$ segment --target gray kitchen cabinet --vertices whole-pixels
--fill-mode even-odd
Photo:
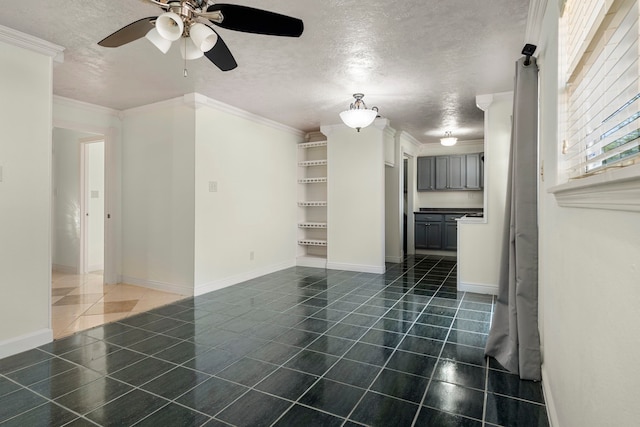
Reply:
[[[429,191],[435,189],[435,157],[418,157],[417,162],[417,173],[418,177],[417,182],[417,191]]]
[[[453,251],[457,250],[457,224],[456,219],[461,217],[463,214],[415,213],[415,238],[414,240],[416,249],[447,250]]]
[[[481,189],[483,186],[483,182],[481,162],[481,153],[476,153],[472,154],[466,154],[466,174],[465,179],[466,183],[465,187],[468,189]]]
[[[440,214],[415,214],[414,240],[415,248],[422,249],[442,249],[442,231],[444,216]]]
[[[449,160],[448,156],[439,156],[435,158],[435,190],[444,190],[448,189],[448,168]]]
[[[483,186],[483,163],[482,161],[483,153],[475,153],[458,155],[417,157],[417,191],[446,191],[469,190],[482,190]]]
[[[460,190],[465,189],[466,183],[466,155],[452,155],[448,157],[447,184],[447,189],[454,190]]]
[[[444,250],[457,250],[457,224],[454,220],[453,222],[444,222],[444,228],[442,248]]]

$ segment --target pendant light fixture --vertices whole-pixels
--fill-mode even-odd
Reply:
[[[146,38],[158,48],[163,53],[167,53],[173,42],[183,38],[180,42],[180,48],[183,59],[188,60],[198,59],[214,47],[218,40],[218,35],[208,26],[190,19],[185,19],[176,13],[170,11],[160,15],[155,22],[155,27],[146,34]]]
[[[340,113],[340,117],[344,124],[360,132],[360,129],[368,126],[373,123],[378,114],[378,108],[374,107],[370,109],[367,108],[363,100],[364,94],[360,93],[357,93],[352,95],[356,101],[350,105],[350,108]]]
[[[446,131],[444,137],[440,139],[441,145],[449,147],[455,145],[457,142],[457,138],[452,136],[451,131]]]

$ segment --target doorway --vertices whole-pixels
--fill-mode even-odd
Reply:
[[[85,274],[91,271],[104,271],[105,237],[105,140],[103,135],[92,134],[68,129],[53,128],[52,178],[52,267],[54,271],[69,274]]]
[[[402,154],[401,189],[401,210],[403,219],[402,228],[402,246],[404,255],[411,255],[415,254],[414,239],[414,193],[416,186],[415,158],[411,155],[402,150]]]
[[[104,138],[100,136],[87,138],[80,140],[80,227],[79,274],[97,273],[104,271],[104,238],[105,224],[104,173],[105,169],[104,148]]]

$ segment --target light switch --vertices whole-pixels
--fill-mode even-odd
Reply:
[[[217,192],[218,190],[218,185],[216,181],[209,181],[209,192]]]

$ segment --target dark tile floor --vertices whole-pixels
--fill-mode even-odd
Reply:
[[[0,360],[0,424],[4,426],[126,426],[359,426],[548,426],[541,384],[521,381],[482,355],[493,307],[492,297],[456,291],[456,258],[416,256],[400,264],[390,264],[386,273],[381,275],[302,268],[292,268],[73,335],[25,353]]]

